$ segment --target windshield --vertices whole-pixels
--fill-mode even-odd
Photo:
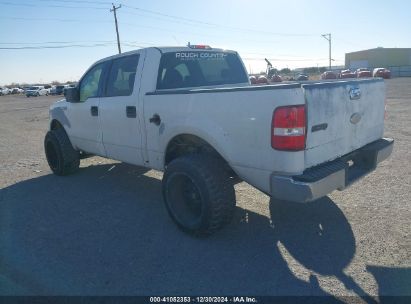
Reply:
[[[38,87],[32,86],[34,87],[30,87],[29,90],[37,90],[40,88]]]
[[[63,86],[58,86],[55,88],[59,89],[63,89],[65,87]]]
[[[205,51],[189,51],[187,52],[174,52],[162,54],[159,71],[157,82],[157,89],[168,89],[183,88],[205,86],[216,86],[216,85],[248,83],[248,76],[237,54],[233,53]]]

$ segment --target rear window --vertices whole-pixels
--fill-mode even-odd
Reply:
[[[157,82],[157,89],[170,89],[194,87],[205,86],[213,86],[226,84],[247,83],[248,79],[247,74],[242,64],[237,55],[233,53],[198,51],[189,51],[185,52],[174,52],[162,54]]]

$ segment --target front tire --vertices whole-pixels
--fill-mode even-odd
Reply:
[[[80,163],[79,152],[74,150],[66,133],[63,128],[58,129],[49,131],[46,135],[44,142],[44,145],[47,161],[51,170],[52,170],[54,174],[61,176],[67,175],[76,172],[79,168]]]
[[[217,158],[202,154],[190,154],[178,158],[174,160],[168,165],[164,175],[162,184],[163,188],[163,197],[168,211],[173,221],[184,231],[199,236],[209,235],[220,229],[230,221],[235,209],[235,194],[233,185],[226,170],[223,162]]]

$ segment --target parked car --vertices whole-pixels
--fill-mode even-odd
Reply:
[[[309,76],[305,74],[299,74],[296,79],[298,81],[307,81],[309,80]],[[289,79],[292,80],[294,79]]]
[[[63,90],[63,94],[65,97],[67,89],[76,87],[76,84],[69,84],[65,86]]]
[[[277,74],[274,74],[271,78],[271,82],[281,82],[283,81],[281,76]]]
[[[55,86],[55,89],[50,92],[53,95],[62,95],[64,91],[64,89],[70,87],[67,85],[59,85]]]
[[[56,87],[54,84],[50,89],[50,95],[56,95]]]
[[[266,76],[261,75],[261,77],[260,75],[257,79],[257,83],[260,84],[268,84],[268,80]]]
[[[249,79],[251,84],[257,84],[257,78],[254,76],[250,76]]]
[[[281,84],[269,86],[251,86],[245,67],[236,51],[191,46],[187,47],[151,47],[112,56],[98,61],[87,70],[76,87],[67,89],[66,98],[51,104],[49,128],[44,140],[45,154],[51,170],[55,175],[66,175],[79,170],[80,156],[84,153],[114,159],[127,163],[163,171],[162,192],[167,211],[179,228],[195,235],[209,235],[225,225],[233,215],[236,203],[233,180],[244,180],[285,205],[291,201],[304,203],[318,199],[337,189],[341,190],[374,170],[378,163],[390,156],[394,145],[392,139],[384,138],[385,85],[380,79],[335,81],[331,87],[328,81],[299,84]]]
[[[19,88],[12,88],[11,90],[11,94],[19,94],[23,92],[23,90]]]
[[[6,88],[8,87],[3,87],[1,88],[0,89],[0,96],[3,95],[7,95],[11,93],[10,89]]]
[[[390,79],[391,77],[391,71],[385,68],[375,68],[373,71],[373,77],[381,77],[385,79]]]
[[[48,89],[45,89],[44,86],[31,86],[26,92],[26,96],[29,97],[33,96],[35,97],[43,95],[49,95],[49,93]]]
[[[339,78],[343,79],[350,78],[356,78],[356,73],[348,69],[346,70],[342,70],[339,75]]]
[[[325,80],[326,79],[337,79],[337,74],[335,72],[331,71],[326,71],[321,74],[321,79]]]
[[[372,77],[372,75],[371,71],[367,68],[360,68],[356,70],[356,74],[357,78],[363,78]]]

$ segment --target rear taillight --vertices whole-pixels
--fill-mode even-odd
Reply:
[[[279,107],[274,111],[272,119],[271,138],[271,144],[272,148],[279,150],[297,151],[305,149],[306,120],[305,105],[296,105],[292,106]]]

